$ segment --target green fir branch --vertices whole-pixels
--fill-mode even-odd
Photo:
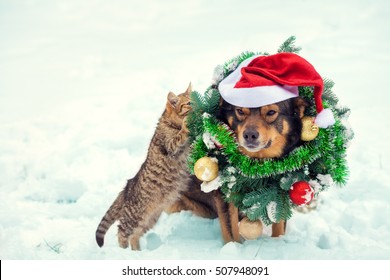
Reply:
[[[58,254],[62,253],[61,252],[61,249],[63,245],[62,243],[58,243],[54,245],[49,244],[46,240],[45,238],[44,241],[47,247],[51,249],[54,252]]]
[[[282,43],[282,44],[277,51],[278,53],[287,52],[294,53],[298,53],[300,52],[302,48],[300,47],[295,46],[296,37],[294,36],[290,36],[286,41]]]

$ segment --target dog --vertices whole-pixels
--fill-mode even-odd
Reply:
[[[219,109],[216,116],[234,131],[238,142],[240,152],[250,157],[262,159],[277,158],[281,158],[297,147],[302,144],[301,140],[302,122],[301,120],[308,105],[306,101],[300,97],[295,97],[280,102],[256,108],[250,108],[238,107],[230,104],[221,98]],[[200,181],[193,176],[189,190],[182,194],[180,198],[171,206],[168,212],[178,212],[182,210],[190,210],[195,214],[207,218],[214,218],[218,217],[220,222],[222,237],[225,243],[233,241],[237,242],[241,242],[238,225],[243,216],[233,204],[225,202],[220,191],[216,190],[209,193],[203,193],[200,189]],[[272,237],[277,237],[285,234],[286,226],[286,221],[281,221],[272,225]]]

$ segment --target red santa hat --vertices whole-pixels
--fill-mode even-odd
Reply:
[[[298,86],[314,86],[314,98],[317,114],[315,122],[319,127],[325,128],[334,124],[335,120],[331,109],[323,109],[322,98],[322,94],[324,86],[323,80],[312,65],[307,61],[298,55],[293,53],[278,53],[278,54],[266,56],[257,56],[249,58],[241,63],[230,75],[220,82],[219,89],[222,98],[229,103],[236,106],[252,108],[259,107],[271,104],[295,97],[299,96]]]

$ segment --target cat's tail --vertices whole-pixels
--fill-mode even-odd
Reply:
[[[124,196],[123,191],[119,193],[119,194],[115,201],[112,204],[103,217],[98,226],[95,235],[97,244],[101,247],[104,245],[104,237],[109,228],[110,228],[115,221],[119,219],[121,210],[123,205]]]

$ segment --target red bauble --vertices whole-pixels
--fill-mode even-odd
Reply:
[[[289,194],[291,201],[295,204],[299,206],[302,205],[307,204],[313,199],[314,195],[314,191],[313,189],[308,182],[304,181],[299,181],[292,184],[292,185],[290,189]]]

